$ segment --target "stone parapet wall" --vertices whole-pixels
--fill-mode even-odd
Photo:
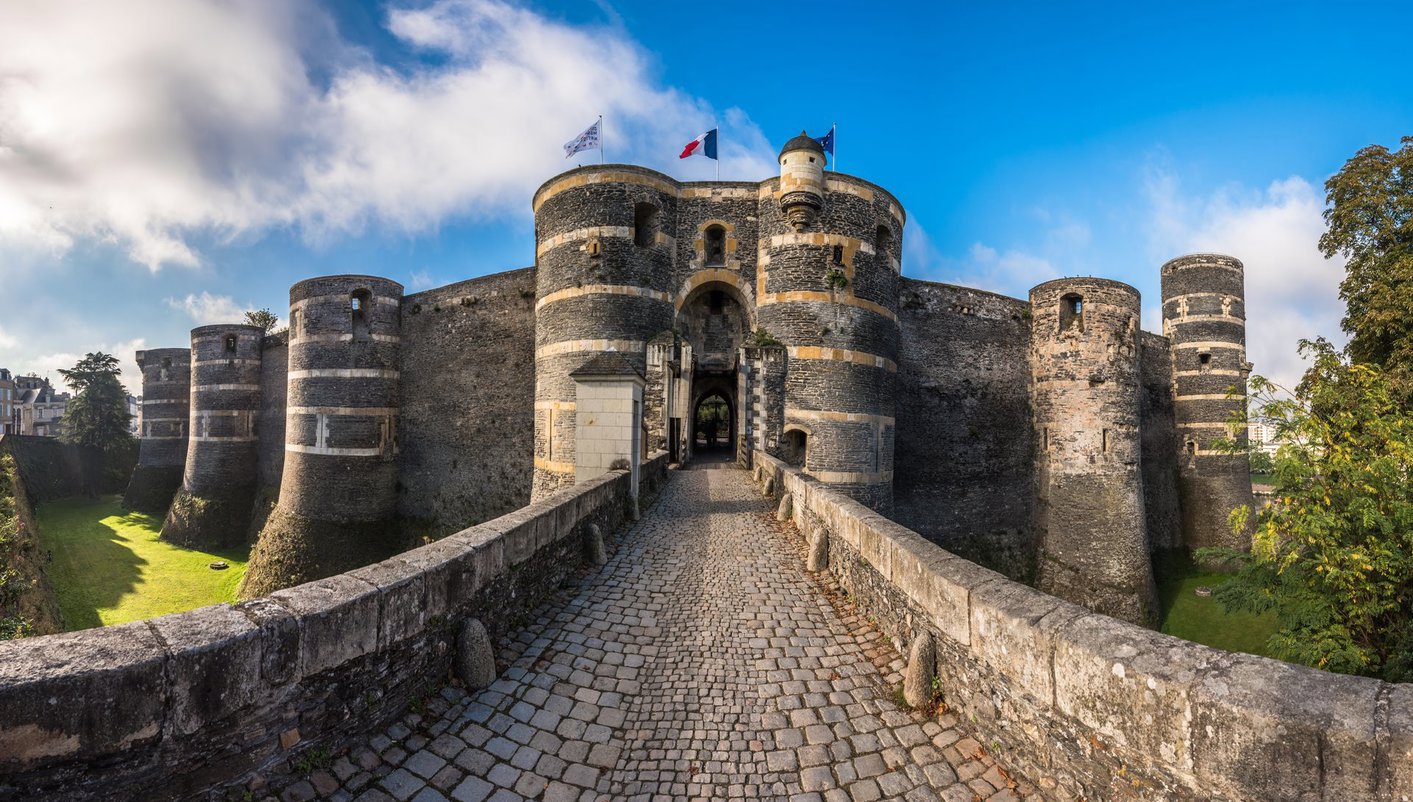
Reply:
[[[1351,800],[1402,802],[1413,798],[1413,686],[1334,674],[1253,656],[1223,652],[1138,627],[1054,598],[955,556],[901,526],[759,451],[753,455],[761,476],[792,496],[794,522],[808,533],[827,536],[829,569],[848,593],[904,651],[924,632],[932,636],[942,699],[976,727],[980,740],[1054,799]]]
[[[350,737],[387,723],[446,679],[459,622],[477,616],[495,637],[508,632],[582,563],[582,533],[592,523],[611,533],[628,515],[629,474],[615,471],[444,539],[366,567],[235,605],[218,605],[126,625],[0,643],[0,800],[201,799],[223,786],[236,787],[251,775],[283,765],[311,750],[336,750]],[[641,481],[649,494],[664,481],[667,454],[658,452],[644,466]]]

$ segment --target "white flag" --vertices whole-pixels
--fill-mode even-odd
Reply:
[[[601,118],[577,137],[564,145],[564,149],[568,158],[581,151],[590,149],[601,148],[601,140],[600,136],[602,119]]]

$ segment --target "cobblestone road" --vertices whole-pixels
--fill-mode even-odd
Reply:
[[[501,655],[509,666],[491,688],[469,696],[448,687],[423,710],[281,793],[288,802],[313,798],[366,801],[474,802],[704,799],[751,799],[846,802],[887,799],[1005,802],[1027,796],[950,717],[903,712],[893,701],[903,663],[880,633],[846,609],[836,609],[824,588],[802,570],[800,541],[773,520],[772,508],[755,493],[746,472],[721,464],[675,473],[655,507],[624,538],[605,569],[587,578],[569,601],[548,611]]]

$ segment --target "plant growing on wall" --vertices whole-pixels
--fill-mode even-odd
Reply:
[[[1273,425],[1282,444],[1274,458],[1274,502],[1257,514],[1251,554],[1221,549],[1200,549],[1199,557],[1234,560],[1243,567],[1214,593],[1227,610],[1276,611],[1279,627],[1268,643],[1274,656],[1336,672],[1378,677],[1394,682],[1413,680],[1413,421],[1403,412],[1398,383],[1378,366],[1350,362],[1325,340],[1301,342],[1301,351],[1314,359],[1302,382],[1290,394],[1259,375],[1250,379],[1254,410]],[[1232,512],[1233,530],[1243,530],[1253,512],[1244,506]]]
[[[841,268],[834,267],[825,272],[825,281],[831,293],[843,290],[848,287],[849,281],[845,272]]]
[[[748,345],[755,347],[779,347],[784,346],[782,342],[773,336],[763,327],[759,327],[749,336]]]

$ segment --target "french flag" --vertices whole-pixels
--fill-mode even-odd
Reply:
[[[712,160],[717,160],[717,129],[712,129],[687,144],[679,156],[680,160],[693,156],[704,156]]]

